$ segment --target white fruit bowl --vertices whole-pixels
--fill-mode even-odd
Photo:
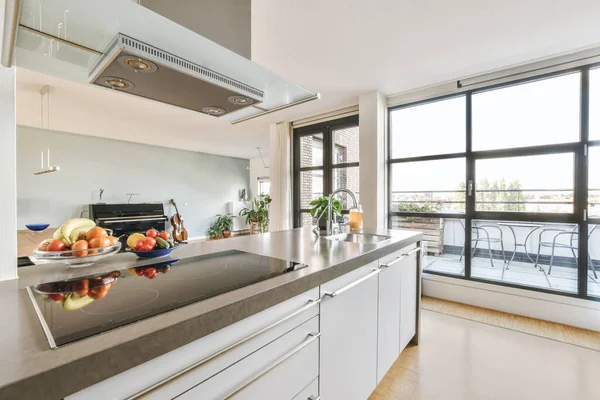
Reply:
[[[67,264],[72,267],[82,267],[90,265],[101,259],[112,256],[118,253],[121,247],[121,243],[120,242],[114,245],[106,247],[83,250],[89,253],[85,256],[76,256],[73,254],[80,254],[82,250],[75,251],[71,250],[57,251],[52,252],[46,251],[34,250],[33,255],[38,262],[43,264],[52,263],[58,263]]]

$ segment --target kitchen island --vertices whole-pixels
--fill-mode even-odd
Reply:
[[[270,374],[280,376],[282,390],[292,386],[282,366],[315,365],[299,369],[305,374],[307,395],[335,399],[338,393],[327,395],[328,391],[340,390],[338,382],[345,380],[344,390],[352,390],[352,397],[339,392],[341,398],[366,398],[408,341],[418,342],[420,283],[420,268],[417,253],[422,234],[411,231],[383,230],[365,230],[364,233],[391,236],[389,240],[373,244],[363,244],[315,238],[310,229],[304,228],[265,234],[183,245],[169,256],[179,259],[234,249],[307,264],[307,267],[247,286],[52,350],[49,345],[25,288],[30,285],[148,265],[157,260],[138,260],[133,254],[121,254],[84,268],[70,269],[63,265],[32,266],[19,269],[20,280],[0,282],[0,297],[4,306],[1,312],[3,339],[0,345],[3,362],[0,368],[0,399],[81,398],[124,398],[143,393],[152,398],[170,398],[188,393],[191,398],[214,398],[205,394],[217,387],[226,390],[215,397],[255,398],[253,390],[259,393],[264,369],[271,366]],[[237,377],[219,373],[224,370],[235,371],[234,364],[250,375],[237,382]],[[186,374],[179,373],[202,359],[208,361]],[[252,365],[261,365],[263,355],[268,362],[257,370],[248,372]],[[339,368],[334,364],[345,358],[349,361]],[[278,385],[269,384],[269,390],[278,390]],[[300,344],[287,348],[295,340]]]

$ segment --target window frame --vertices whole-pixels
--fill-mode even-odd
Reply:
[[[589,108],[590,70],[600,67],[600,62],[513,80],[467,90],[458,86],[456,92],[428,98],[395,106],[388,107],[387,124],[387,201],[388,227],[392,227],[392,217],[397,216],[408,216],[430,218],[465,219],[465,243],[471,243],[472,233],[472,224],[474,220],[540,222],[547,222],[577,224],[579,231],[579,238],[577,276],[577,293],[570,293],[507,282],[502,282],[471,276],[471,246],[465,245],[464,262],[464,276],[455,275],[437,271],[425,271],[430,274],[484,283],[589,300],[600,301],[600,298],[589,296],[587,284],[588,242],[588,224],[600,224],[600,218],[588,218],[588,148],[592,146],[600,146],[600,140],[589,140]],[[472,98],[474,94],[550,78],[576,72],[580,73],[580,94],[579,98],[580,114],[579,139],[575,142],[565,142],[557,144],[472,151]],[[574,155],[573,180],[574,184],[573,203],[573,213],[549,213],[502,211],[477,211],[475,206],[476,180],[475,160],[506,158],[535,155],[560,154],[569,153]],[[453,98],[465,96],[466,106],[465,152],[392,159],[391,151],[391,113],[400,109]],[[432,212],[419,213],[400,211],[391,211],[392,201],[392,166],[400,163],[458,158],[466,158],[465,181],[466,208],[464,213]],[[473,182],[472,196],[468,194],[469,182]]]
[[[332,194],[334,181],[333,174],[335,169],[354,167],[359,167],[359,162],[353,162],[337,164],[333,163],[333,148],[334,144],[333,135],[333,131],[351,127],[359,127],[359,119],[358,115],[351,116],[293,129],[293,227],[301,227],[301,215],[311,210],[301,207],[301,195],[300,178],[301,172],[308,171],[323,171],[323,197]],[[323,133],[323,162],[322,166],[317,166],[301,167],[300,148],[300,138],[311,135]],[[347,214],[350,210],[343,210],[342,213]]]

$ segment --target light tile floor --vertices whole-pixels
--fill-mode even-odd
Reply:
[[[422,309],[422,334],[419,346],[409,345],[399,357],[372,394],[369,400],[547,400],[596,400],[600,398],[600,386],[597,381],[600,374],[600,352],[535,336]]]
[[[472,276],[490,280],[494,280],[561,291],[577,293],[577,272],[575,268],[554,266],[551,275],[547,275],[548,265],[541,265],[545,272],[534,267],[532,263],[513,261],[510,265],[508,270],[502,268],[503,264],[501,260],[494,259],[494,268],[491,267],[489,258],[475,257],[472,261]],[[451,274],[464,275],[464,259],[459,261],[460,255],[445,254],[440,256],[425,256],[423,264],[425,271],[429,270]],[[595,279],[590,269],[588,276],[588,292],[590,296],[600,297],[600,279]],[[600,277],[600,265],[597,269]]]

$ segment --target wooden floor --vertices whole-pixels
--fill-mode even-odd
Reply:
[[[422,331],[420,345],[407,347],[371,395],[369,400],[487,400],[547,399],[600,400],[600,352],[579,346],[545,338],[532,333],[553,330],[540,327],[536,320],[529,321],[533,327],[526,333],[516,331],[512,325],[502,319],[511,320],[508,314],[500,315],[484,310],[489,315],[486,323],[478,322],[470,318],[458,317],[427,309],[434,303],[426,299],[422,313]],[[451,304],[444,306],[446,310],[466,315],[467,310],[473,315],[479,311],[467,308],[463,311],[456,311],[461,305]],[[502,323],[512,326],[508,328],[495,326]],[[497,323],[489,324],[495,318]],[[527,322],[521,321],[522,327]]]
[[[592,331],[570,326],[492,310],[443,300],[429,297],[422,298],[422,308],[428,310],[463,318],[521,332],[559,341],[600,351],[600,332]]]

